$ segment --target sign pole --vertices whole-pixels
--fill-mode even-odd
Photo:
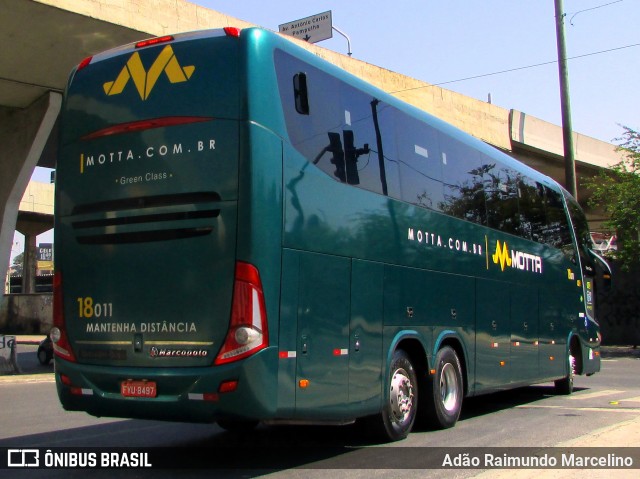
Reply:
[[[348,56],[350,57],[352,56],[351,45],[350,39],[348,35],[347,35],[337,27],[334,25],[332,25],[332,29],[334,30],[341,35],[347,40],[348,46]]]

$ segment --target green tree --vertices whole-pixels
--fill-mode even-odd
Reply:
[[[624,127],[624,133],[617,151],[623,152],[623,159],[618,163],[607,170],[603,170],[599,175],[587,183],[587,187],[594,193],[590,199],[591,206],[601,206],[610,218],[605,225],[618,234],[618,249],[614,256],[620,261],[622,269],[628,270],[640,266],[640,133],[628,127]]]
[[[23,266],[24,260],[24,253],[20,253],[13,258],[13,265],[16,266]]]

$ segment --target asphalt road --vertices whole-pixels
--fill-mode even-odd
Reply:
[[[412,433],[407,440],[383,446],[372,444],[357,426],[332,427],[302,426],[259,427],[250,434],[236,435],[225,432],[215,425],[95,418],[82,413],[63,411],[57,400],[52,366],[38,366],[34,346],[20,346],[18,361],[25,375],[0,377],[0,447],[22,448],[45,447],[126,447],[131,448],[164,447],[167,455],[179,454],[183,460],[191,454],[195,460],[232,466],[246,454],[246,461],[252,468],[231,469],[164,471],[120,471],[91,470],[91,477],[253,477],[267,474],[276,478],[325,477],[329,474],[352,478],[387,477],[472,477],[482,472],[477,470],[411,470],[418,459],[439,447],[460,451],[486,447],[515,447],[538,448],[554,446],[621,422],[640,417],[640,360],[623,354],[604,359],[602,372],[589,378],[576,377],[576,392],[570,396],[554,396],[551,383],[466,400],[461,418],[455,428],[443,431],[420,431]],[[19,477],[85,477],[88,471],[70,470],[10,471],[24,473]]]

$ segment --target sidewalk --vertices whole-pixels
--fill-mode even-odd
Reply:
[[[16,335],[16,341],[18,344],[35,345],[39,345],[40,342],[46,338],[46,335]]]
[[[627,357],[635,358],[640,359],[640,346],[635,348],[632,346],[601,346],[601,352],[602,358],[606,359],[610,358]]]
[[[9,378],[17,376],[34,375],[40,375],[53,372],[53,361],[48,365],[41,365],[38,360],[37,355],[38,344],[47,337],[44,335],[15,335],[16,345],[15,346],[15,352],[11,354],[8,361],[3,358],[0,370],[0,378]],[[5,335],[9,337],[14,335]]]
[[[632,419],[599,429],[574,439],[556,444],[552,447],[564,448],[593,447],[640,447],[640,414]],[[585,475],[585,469],[511,469],[497,470],[493,469],[485,471],[473,477],[484,479],[488,478],[495,479],[572,479]],[[617,479],[636,479],[640,474],[638,469],[630,470],[614,469],[588,469],[588,479],[609,479],[613,476]]]
[[[556,444],[552,447],[564,448],[611,447],[640,447],[640,414],[634,418],[593,431],[588,434]],[[585,475],[585,469],[511,469],[497,470],[493,469],[485,471],[473,477],[483,479],[572,479]],[[640,474],[637,469],[632,470],[610,469],[588,469],[589,479],[610,479],[614,477],[618,479],[637,479]],[[640,359],[640,348],[634,348],[630,346],[601,346],[602,359],[610,359],[622,357]]]

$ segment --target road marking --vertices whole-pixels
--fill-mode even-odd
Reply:
[[[48,374],[43,374],[21,375],[14,375],[0,376],[0,385],[6,384],[25,383],[51,383],[55,382],[55,378],[53,373]]]
[[[574,411],[601,412],[628,413],[636,414],[640,413],[640,407],[626,408],[598,407],[576,407],[553,405],[520,405],[515,407],[518,409],[564,409]]]
[[[639,402],[640,404],[640,396],[639,396],[631,398],[617,400],[620,402]]]
[[[606,396],[623,393],[625,391],[617,390],[606,390],[602,391],[598,391],[590,393],[581,394],[577,393],[568,397],[568,399],[573,400],[580,400],[589,399]]]

